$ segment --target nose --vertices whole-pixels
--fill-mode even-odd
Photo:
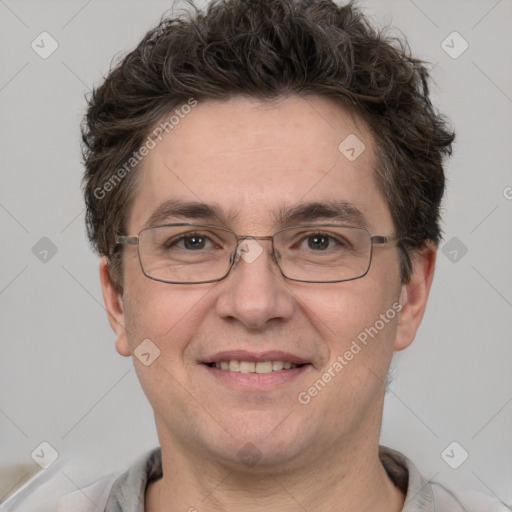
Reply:
[[[247,329],[256,330],[264,328],[266,324],[289,320],[293,314],[294,310],[293,298],[270,249],[271,245],[270,240],[258,241],[254,238],[246,238],[239,243],[235,256],[234,266],[228,276],[221,282],[219,287],[221,291],[217,301],[217,314],[225,320],[241,322]]]

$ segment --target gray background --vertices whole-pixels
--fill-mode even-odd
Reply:
[[[29,454],[43,441],[49,442],[61,456],[46,472],[70,489],[82,486],[93,476],[121,468],[157,443],[151,410],[140,389],[130,360],[118,356],[102,303],[95,255],[90,251],[84,233],[84,213],[80,187],[79,123],[84,111],[84,94],[107,72],[113,55],[130,50],[171,4],[167,1],[56,1],[0,0],[0,56],[1,166],[0,213],[1,231],[0,314],[1,322],[0,397],[0,499],[40,469]],[[392,1],[362,0],[360,4],[380,25],[390,22],[407,36],[415,54],[433,63],[437,86],[432,93],[437,106],[453,120],[458,136],[455,154],[447,168],[448,182],[444,219],[445,240],[441,246],[430,304],[414,346],[397,356],[393,383],[386,400],[382,442],[410,456],[426,477],[488,493],[512,505],[512,348],[511,339],[512,315],[512,172],[512,82],[511,51],[512,2],[508,0]],[[43,30],[48,32],[60,45],[52,55],[43,60],[30,46]],[[451,469],[440,454],[454,440],[470,454],[458,469]],[[441,43],[455,30],[470,44],[467,50],[455,59],[446,53]],[[451,36],[446,42],[456,54],[462,49],[463,40]],[[38,242],[47,236],[58,250],[45,256],[48,242]],[[462,457],[460,447],[450,453],[452,461]]]

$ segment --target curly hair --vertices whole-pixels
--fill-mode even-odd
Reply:
[[[375,172],[376,182],[390,210],[398,238],[402,282],[410,278],[412,253],[430,241],[439,244],[441,230],[439,226],[440,206],[445,184],[443,160],[451,154],[454,135],[446,120],[432,105],[429,92],[429,70],[426,63],[413,57],[406,42],[373,27],[353,1],[343,7],[330,0],[214,0],[202,11],[189,0],[191,8],[172,18],[163,18],[158,26],[148,32],[136,48],[125,56],[91,94],[82,127],[86,221],[89,239],[97,252],[110,258],[109,269],[114,286],[122,294],[122,260],[114,236],[124,231],[125,217],[134,194],[137,162],[133,159],[156,124],[181,104],[210,99],[226,99],[235,95],[246,95],[266,101],[289,95],[326,97],[340,104],[365,120],[375,140],[377,160]],[[129,160],[135,172],[125,166]]]

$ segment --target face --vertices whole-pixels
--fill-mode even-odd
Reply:
[[[433,248],[416,257],[411,283],[401,285],[397,251],[393,245],[375,246],[370,270],[364,278],[339,283],[317,284],[285,280],[272,258],[270,241],[259,241],[262,252],[255,258],[240,259],[228,277],[218,282],[192,285],[167,284],[149,279],[142,274],[135,246],[124,246],[124,289],[122,298],[117,297],[102,262],[101,273],[105,300],[117,337],[117,350],[124,355],[131,354],[147,338],[161,353],[148,367],[133,357],[139,379],[155,413],[160,442],[197,457],[238,465],[257,461],[260,467],[285,467],[331,456],[342,446],[357,447],[369,439],[378,440],[386,376],[393,351],[409,345],[423,312],[434,258]],[[218,225],[243,235],[266,236],[291,225],[327,223],[365,226],[372,235],[392,235],[395,231],[389,210],[374,180],[374,141],[362,121],[327,99],[290,97],[268,105],[253,99],[235,97],[223,102],[202,101],[149,152],[138,171],[137,191],[129,212],[127,230],[133,236],[149,224],[183,222]],[[235,360],[248,369],[258,361],[280,361],[297,364],[298,368],[278,369],[270,373],[245,373],[212,367],[210,363]],[[172,213],[159,207],[169,201],[203,203],[217,209],[217,217]],[[310,203],[322,206],[343,203],[338,217],[326,216],[321,207],[290,223],[279,215]],[[358,157],[337,148],[349,135],[364,143],[364,150]]]

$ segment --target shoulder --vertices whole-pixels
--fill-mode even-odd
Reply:
[[[23,512],[95,512],[107,510],[114,512],[121,510],[139,510],[144,501],[144,493],[147,481],[161,477],[161,462],[160,449],[157,448],[139,458],[124,472],[120,471],[96,478],[87,476],[86,471],[70,471],[69,467],[75,468],[73,464],[55,467],[50,470],[42,472],[29,481],[5,502],[0,505],[0,512],[15,512],[23,510]]]
[[[148,482],[161,477],[161,450],[157,448],[140,457],[124,473],[111,475],[103,478],[88,487],[64,496],[59,502],[56,512],[96,512],[100,510],[108,512],[119,512],[125,510],[143,510],[144,506],[145,490]]]
[[[436,507],[436,512],[511,512],[510,508],[495,498],[479,492],[453,488],[449,488],[438,482],[429,482],[433,494]]]
[[[112,487],[120,474],[114,474],[112,475],[104,476],[88,486],[69,493],[65,495],[56,503],[55,512],[97,512],[104,509],[111,491]]]
[[[38,477],[30,480],[14,495],[0,505],[0,511],[5,512],[97,512],[103,510],[113,485],[120,474],[112,474],[101,477],[95,480],[84,483],[75,477],[74,481],[70,480],[66,472],[63,470],[51,475],[47,474],[45,478]]]
[[[441,483],[434,481],[429,481],[423,477],[413,463],[400,452],[381,446],[379,451],[380,459],[390,478],[393,482],[405,495],[405,500],[402,512],[511,512],[510,508],[498,500],[478,492],[449,488]]]

